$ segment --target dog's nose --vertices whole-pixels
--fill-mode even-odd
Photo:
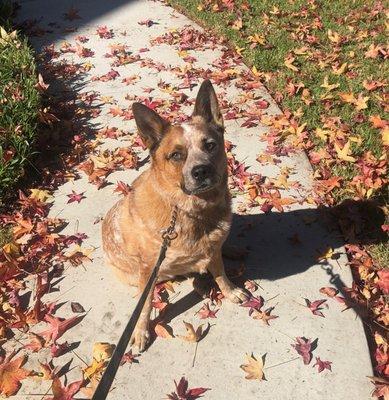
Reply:
[[[193,168],[191,172],[193,178],[197,181],[202,181],[209,177],[211,174],[211,167],[208,165],[198,165]]]

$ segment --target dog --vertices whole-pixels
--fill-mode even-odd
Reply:
[[[227,158],[224,146],[224,127],[223,120],[214,88],[209,80],[205,80],[200,87],[196,100],[193,113],[189,121],[180,125],[173,125],[161,117],[154,111],[139,103],[134,103],[132,109],[139,134],[150,152],[151,166],[133,182],[132,191],[113,206],[107,214],[102,225],[102,236],[103,248],[107,262],[123,282],[129,285],[138,286],[139,290],[143,291],[158,257],[162,241],[161,232],[169,226],[173,208],[177,206],[176,238],[171,243],[159,271],[158,283],[176,277],[210,272],[225,297],[235,303],[241,303],[249,298],[248,292],[236,286],[227,278],[224,268],[221,249],[223,244],[229,233],[232,218],[231,207],[231,200],[228,188]],[[137,346],[140,351],[144,351],[150,338],[149,327],[150,315],[152,307],[153,287],[146,302],[131,339],[131,344]]]

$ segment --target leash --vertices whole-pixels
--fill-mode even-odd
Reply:
[[[165,258],[167,249],[171,241],[178,237],[175,227],[177,216],[177,206],[174,206],[169,227],[163,230],[162,237],[162,243],[157,261],[147,283],[139,300],[119,340],[108,365],[104,372],[100,381],[92,398],[92,400],[105,400],[108,394],[117,371],[130,339],[145,303],[151,289],[156,283],[159,270],[161,264]]]

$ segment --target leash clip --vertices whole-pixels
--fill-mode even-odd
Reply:
[[[166,247],[170,245],[170,242],[178,237],[178,233],[176,232],[175,228],[177,217],[177,210],[178,210],[177,206],[174,206],[172,213],[172,214],[169,227],[163,230],[162,235],[163,243]]]

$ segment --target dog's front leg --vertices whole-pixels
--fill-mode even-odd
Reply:
[[[141,353],[145,350],[150,339],[150,334],[149,330],[150,322],[150,316],[152,308],[152,301],[155,285],[154,283],[150,289],[150,291],[147,297],[138,321],[136,325],[135,329],[130,340],[130,344],[136,346]],[[141,294],[148,281],[149,275],[146,271],[141,271],[139,283],[138,286]]]
[[[241,303],[249,299],[250,295],[245,289],[242,289],[233,284],[226,276],[223,262],[221,250],[219,249],[212,258],[207,268],[214,278],[224,296],[231,301],[235,303]]]

